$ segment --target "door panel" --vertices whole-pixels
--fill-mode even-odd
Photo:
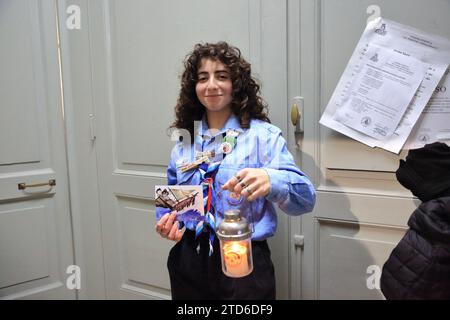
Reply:
[[[368,290],[367,281],[372,272],[367,272],[369,266],[381,266],[387,259],[386,253],[392,250],[404,234],[404,228],[399,228],[340,220],[333,220],[318,218],[315,222],[315,230],[318,241],[318,255],[316,259],[317,282],[318,299],[378,299],[383,298],[382,293],[376,289]],[[360,266],[367,266],[365,272],[361,272]],[[357,293],[365,292],[362,296]]]
[[[0,124],[0,297],[6,299],[20,298],[33,299],[47,298],[72,299],[76,297],[76,292],[66,288],[66,267],[73,264],[72,238],[68,192],[67,172],[64,139],[64,128],[60,88],[57,49],[57,36],[54,1],[49,0],[36,2],[31,0],[12,1],[2,0],[0,4],[0,41],[2,45],[0,56],[0,95],[2,99]],[[56,180],[56,186],[48,185],[19,189],[18,184],[48,183],[51,178]]]
[[[298,161],[307,174],[314,180],[318,194],[317,205],[313,213],[303,216],[301,223],[293,223],[291,227],[292,236],[304,235],[304,246],[292,249],[292,266],[294,280],[292,298],[329,299],[383,299],[381,291],[367,286],[366,281],[370,275],[366,269],[371,265],[381,267],[398,241],[407,229],[406,223],[410,215],[420,202],[413,198],[411,194],[396,181],[395,174],[400,158],[404,157],[406,152],[396,155],[380,149],[373,149],[320,125],[319,119],[364,29],[368,16],[365,12],[370,5],[379,5],[382,17],[450,38],[450,23],[448,19],[450,3],[436,0],[425,3],[421,1],[324,1],[302,0],[298,6],[294,1],[288,3],[299,15],[291,14],[290,29],[299,36],[290,40],[294,49],[288,54],[298,54],[300,59],[290,58],[289,71],[294,70],[299,76],[291,75],[292,82],[289,86],[289,96],[303,96],[305,102],[303,118],[305,129],[304,134],[295,134],[293,128],[289,128],[293,149]]]
[[[0,227],[2,260],[2,271],[0,281],[0,288],[8,287],[16,284],[46,277],[49,272],[49,264],[48,247],[46,239],[47,229],[45,222],[45,206],[23,207],[19,209],[16,203],[8,206],[4,205],[3,210],[0,214]],[[18,243],[15,239],[17,234],[27,235],[27,237]],[[12,246],[15,242],[17,245]]]

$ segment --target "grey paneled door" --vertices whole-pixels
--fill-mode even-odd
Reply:
[[[23,298],[28,299],[72,299],[76,297],[75,291],[66,288],[66,268],[73,263],[72,236],[69,205],[63,115],[61,99],[57,50],[57,34],[55,14],[55,2],[51,0],[40,1],[26,0],[1,0],[0,5],[0,95],[1,99],[0,114],[0,298],[7,299]],[[19,183],[32,184],[48,182],[55,179],[56,186],[46,185],[26,188],[22,190],[17,187]]]
[[[418,203],[396,180],[394,172],[398,167],[398,160],[404,155],[396,155],[383,150],[373,149],[320,125],[318,121],[364,29],[370,15],[366,13],[370,5],[378,6],[382,17],[450,38],[450,1],[362,1],[356,0],[334,1],[303,0],[289,2],[290,31],[297,36],[293,41],[289,70],[294,74],[290,76],[298,86],[290,85],[291,94],[304,96],[305,105],[304,119],[305,127],[304,135],[297,135],[297,142],[303,151],[297,153],[306,171],[315,181],[318,191],[317,205],[312,215],[303,216],[301,224],[292,224],[293,235],[304,235],[304,247],[293,248],[292,271],[294,269],[293,298],[342,299],[383,299],[382,293],[377,288],[378,272],[393,248],[405,232],[407,219]],[[372,14],[378,11],[368,10]]]

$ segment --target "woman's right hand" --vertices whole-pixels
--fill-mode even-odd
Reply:
[[[183,233],[183,230],[179,230],[179,222],[175,221],[176,215],[176,211],[172,211],[174,212],[168,213],[161,217],[157,224],[156,225],[156,232],[160,234],[161,237],[178,242],[182,237]]]

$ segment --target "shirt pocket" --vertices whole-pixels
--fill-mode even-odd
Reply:
[[[253,206],[251,202],[247,201],[245,197],[241,195],[236,194],[227,190],[222,190],[221,187],[238,172],[243,168],[237,167],[232,167],[228,166],[220,168],[216,176],[216,181],[215,186],[216,190],[216,213],[223,217],[225,210],[240,210],[240,214],[251,222],[252,222]]]

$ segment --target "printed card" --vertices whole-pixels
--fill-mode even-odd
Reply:
[[[202,187],[199,185],[157,185],[155,188],[155,205],[159,211],[163,210],[168,212],[177,211],[177,216],[176,220],[184,222],[191,221],[204,221],[204,203]]]

